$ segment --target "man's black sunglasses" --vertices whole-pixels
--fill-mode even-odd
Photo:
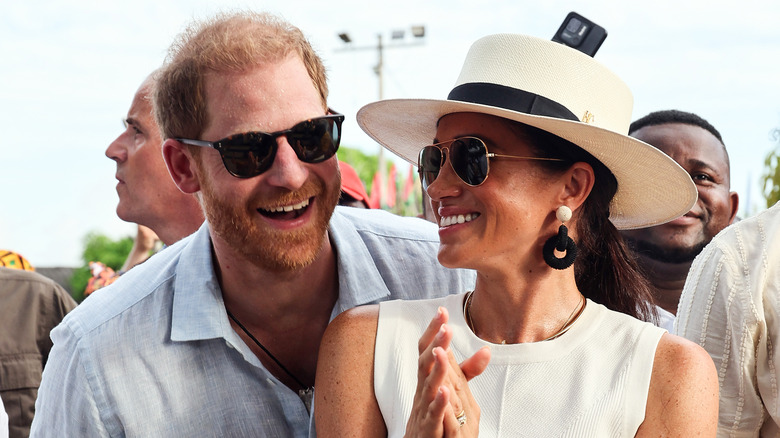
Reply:
[[[337,151],[340,143],[341,133],[341,126],[344,119],[343,115],[334,113],[325,116],[313,118],[299,123],[288,129],[271,133],[259,132],[252,132],[236,134],[214,142],[182,138],[174,138],[179,142],[190,145],[215,148],[219,152],[223,163],[230,174],[239,178],[250,178],[261,174],[269,169],[273,163],[278,147],[276,139],[280,136],[285,136],[300,160],[307,163],[319,163],[332,157]]]

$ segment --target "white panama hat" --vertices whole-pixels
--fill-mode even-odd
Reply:
[[[558,43],[528,36],[513,34],[497,34],[482,38],[474,43],[469,51],[456,84],[446,100],[410,99],[383,100],[366,105],[357,112],[357,123],[372,139],[416,166],[420,149],[434,140],[438,119],[450,113],[471,112],[493,115],[539,128],[576,144],[599,160],[611,171],[618,181],[618,189],[610,204],[610,219],[618,229],[635,229],[665,223],[687,213],[697,200],[697,190],[688,173],[663,152],[652,146],[627,136],[633,105],[633,97],[626,84],[613,73],[589,56]]]

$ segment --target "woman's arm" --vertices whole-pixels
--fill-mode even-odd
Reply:
[[[388,434],[374,393],[373,382],[374,354],[378,317],[378,306],[355,307],[343,313],[333,320],[326,330],[320,347],[315,385],[315,398],[314,409],[316,430],[318,438],[339,437],[383,437]]]
[[[656,350],[650,384],[645,418],[637,433],[636,437],[692,437],[697,436],[712,437],[716,435],[718,420],[718,384],[716,370],[708,353],[698,345],[678,336],[664,334]]]

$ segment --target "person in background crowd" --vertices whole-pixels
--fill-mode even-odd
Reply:
[[[369,198],[363,184],[354,168],[345,162],[339,160],[339,165],[341,176],[341,194],[338,203],[340,205],[362,208],[370,208],[368,201]]]
[[[138,224],[137,232],[132,249],[120,271],[116,272],[99,261],[93,261],[90,267],[94,274],[85,291],[85,296],[113,282],[124,272],[147,259],[153,251],[158,239],[168,246],[196,231],[204,220],[203,213],[195,195],[182,193],[171,179],[161,155],[162,140],[160,131],[152,113],[151,93],[155,84],[157,70],[146,77],[136,92],[126,117],[123,121],[125,129],[106,149],[105,155],[116,163],[117,192],[119,199],[116,211],[121,220]]]
[[[697,343],[706,349],[714,361],[719,377],[719,408],[718,437],[780,437],[780,393],[777,388],[780,377],[780,350],[777,342],[780,337],[780,248],[780,203],[754,216],[740,221],[718,234],[694,260],[680,299],[675,325],[676,333]]]
[[[65,315],[76,307],[76,303],[68,293],[56,282],[35,272],[29,262],[23,257],[11,251],[4,251],[3,259],[6,267],[0,267],[0,395],[7,414],[5,428],[0,421],[0,437],[4,428],[6,434],[12,438],[28,437],[34,416],[36,399],[43,369],[46,365],[52,345],[49,335],[51,330],[58,325]]]
[[[691,210],[681,217],[669,222],[651,227],[622,231],[623,235],[636,255],[643,272],[650,281],[654,300],[660,307],[660,326],[671,332],[681,292],[692,261],[717,233],[733,222],[738,209],[738,194],[730,190],[730,166],[729,157],[720,134],[712,125],[696,114],[675,110],[652,112],[630,124],[629,135],[654,146],[674,159],[690,176],[696,185],[698,193],[698,200]]]
[[[199,230],[124,274],[120,279],[83,303],[51,334],[55,344],[42,383],[33,430],[34,436],[229,436],[308,437],[320,338],[331,319],[348,308],[395,298],[428,298],[471,286],[475,277],[472,271],[445,269],[434,258],[438,241],[434,225],[416,218],[402,218],[380,210],[337,207],[341,184],[336,156],[344,117],[328,107],[325,67],[299,29],[273,15],[248,12],[218,15],[188,27],[173,44],[155,85],[154,108],[164,139],[162,153],[173,180],[183,193],[197,194],[207,219]]]
[[[105,155],[116,162],[116,178],[118,182],[116,188],[119,199],[116,211],[121,220],[142,225],[152,230],[164,244],[170,245],[196,231],[204,221],[204,216],[196,195],[184,193],[174,184],[163,160],[161,151],[162,143],[161,132],[154,118],[151,97],[159,71],[154,71],[144,80],[137,90],[124,121],[125,129],[106,149]],[[150,242],[145,234],[143,239],[135,239],[142,244]]]

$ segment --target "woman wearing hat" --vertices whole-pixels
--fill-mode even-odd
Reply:
[[[623,82],[593,59],[563,45],[526,36],[505,34],[486,37],[473,44],[456,85],[447,100],[386,100],[367,105],[357,115],[362,128],[385,147],[417,164],[440,228],[439,261],[446,267],[475,269],[478,274],[474,291],[457,291],[445,298],[413,302],[394,301],[347,311],[332,322],[321,344],[316,384],[315,416],[318,436],[532,436],[714,436],[717,422],[717,379],[713,363],[703,349],[647,322],[656,316],[647,285],[616,230],[658,225],[686,213],[696,200],[696,190],[689,176],[671,159],[653,147],[627,136],[633,97]]]

